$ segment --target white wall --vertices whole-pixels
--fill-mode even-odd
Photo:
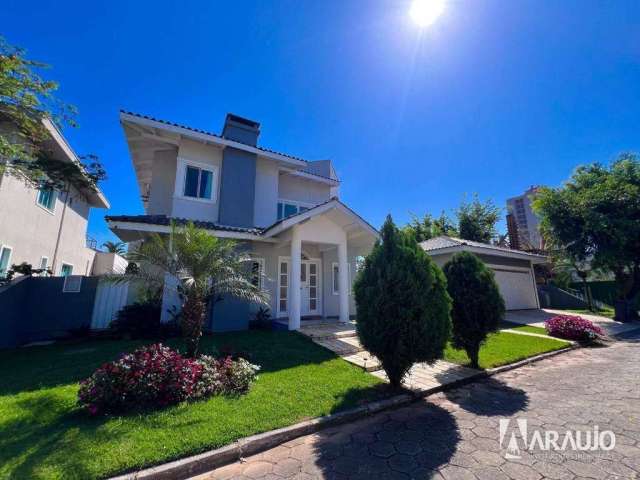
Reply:
[[[171,216],[172,212],[177,163],[177,151],[162,151],[155,152],[152,164],[152,171],[149,200],[147,206],[147,213],[152,215],[161,214]]]
[[[96,252],[91,275],[118,274],[124,274],[129,261],[115,253],[107,252]]]
[[[280,175],[278,197],[281,199],[294,200],[314,204],[318,204],[326,201],[331,198],[331,189],[329,185],[306,179],[284,174]]]
[[[178,153],[178,169],[180,169],[180,160],[189,161],[201,164],[207,167],[211,167],[217,171],[214,186],[215,198],[215,202],[204,202],[197,199],[190,199],[181,197],[182,190],[183,186],[182,182],[184,177],[181,174],[180,170],[177,171],[175,184],[178,191],[174,193],[172,211],[172,217],[186,218],[214,222],[218,222],[219,210],[220,188],[220,177],[222,170],[222,150],[215,147],[186,139],[183,139],[180,145]]]
[[[13,248],[10,264],[29,263],[35,268],[39,267],[42,255],[48,257],[50,269],[54,258],[55,247],[65,202],[67,203],[54,273],[59,274],[62,262],[73,265],[73,273],[83,275],[90,274],[94,255],[94,251],[86,247],[86,239],[87,225],[90,209],[85,197],[72,187],[68,200],[65,195],[58,192],[53,211],[49,212],[37,204],[38,190],[15,177],[5,175],[0,184],[0,245],[7,245]]]

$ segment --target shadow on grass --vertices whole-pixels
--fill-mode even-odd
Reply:
[[[46,346],[21,348],[0,351],[0,396],[76,383],[92,374],[101,364],[117,359],[121,353],[132,351],[140,346],[158,342],[153,340],[132,341],[102,339],[76,343],[63,343]],[[252,362],[261,366],[261,372],[271,372],[307,364],[317,364],[338,358],[335,354],[315,344],[305,337],[295,332],[257,331],[244,331],[203,336],[201,343],[201,353],[208,354],[230,349],[247,357]],[[181,339],[171,339],[163,342],[171,347],[184,351],[184,344]]]
[[[448,411],[438,406],[424,402],[419,403],[393,411],[380,413],[370,418],[325,430],[316,434],[312,444],[304,444],[300,446],[315,463],[303,462],[306,474],[320,478],[430,478],[430,472],[447,463],[455,453],[460,438],[455,419]]]
[[[107,419],[90,419],[77,410],[69,411],[64,397],[51,393],[41,394],[36,397],[21,399],[15,403],[22,413],[19,418],[1,423],[0,450],[0,476],[2,476],[2,468],[10,468],[10,473],[6,472],[7,478],[25,479],[30,478],[47,478],[49,468],[64,464],[64,470],[69,473],[67,478],[93,478],[92,474],[87,467],[88,460],[96,453],[77,448],[78,444],[83,446],[82,437],[89,439],[97,435]],[[69,445],[68,449],[63,446]]]
[[[478,415],[489,416],[510,416],[527,408],[529,401],[527,393],[523,389],[514,388],[494,377],[490,377],[480,381],[469,384],[462,388],[458,388],[445,392],[447,399],[458,405],[465,410]]]

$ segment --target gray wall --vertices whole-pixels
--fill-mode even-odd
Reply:
[[[15,346],[33,341],[46,340],[65,336],[73,329],[90,324],[99,277],[83,277],[81,291],[77,293],[62,293],[64,277],[32,277],[25,279],[10,287],[0,291],[0,310],[2,314],[0,329],[3,335],[0,341],[0,346],[5,347]]]
[[[219,223],[223,225],[250,227],[254,227],[254,208],[256,173],[256,155],[229,147],[224,150],[223,155],[220,192]]]

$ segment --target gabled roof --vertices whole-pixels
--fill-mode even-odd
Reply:
[[[121,109],[119,113],[132,116],[173,127],[193,132],[198,133],[229,142],[229,141],[259,150],[266,153],[274,154],[301,162],[309,162],[302,158],[288,154],[279,152],[263,147],[255,146],[234,140],[227,139],[218,134],[169,121]]]
[[[534,263],[544,263],[548,258],[544,256],[506,248],[484,243],[446,236],[438,236],[420,243],[420,246],[431,255],[436,255],[448,253],[455,251],[466,250],[489,255],[503,256],[517,258],[522,258],[530,260]]]

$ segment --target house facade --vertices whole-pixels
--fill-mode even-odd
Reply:
[[[64,191],[39,188],[5,172],[0,178],[0,276],[4,276],[13,264],[29,263],[35,268],[46,268],[51,270],[54,275],[91,275],[96,251],[87,245],[87,226],[91,208],[109,208],[109,204],[101,190],[71,185]],[[47,150],[56,160],[80,164],[79,159],[62,134],[52,122],[46,119],[42,121],[49,135],[42,148]],[[10,133],[14,127],[5,121],[0,127],[4,133]]]
[[[144,215],[107,216],[108,227],[124,242],[142,241],[150,232],[168,233],[172,220],[181,225],[191,221],[214,236],[236,239],[250,256],[256,281],[269,293],[271,315],[290,329],[298,329],[303,318],[336,318],[345,322],[356,313],[351,288],[359,258],[369,252],[378,235],[375,229],[339,200],[339,181],[330,160],[308,161],[259,146],[260,123],[228,113],[220,135],[128,112],[121,112],[120,119],[128,145],[145,211]],[[245,329],[256,306],[228,299],[216,306],[207,326],[215,331]],[[175,291],[167,280],[163,300],[163,316],[169,307],[178,303]]]

